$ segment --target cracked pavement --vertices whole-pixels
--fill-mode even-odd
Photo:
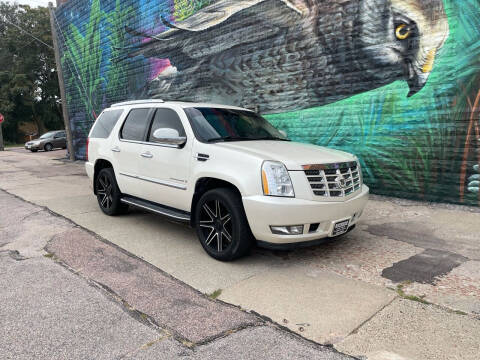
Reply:
[[[174,358],[178,357],[223,358],[238,354],[238,358],[345,358],[336,350],[365,359],[477,359],[480,352],[480,209],[440,204],[430,204],[373,196],[356,230],[337,240],[315,247],[283,252],[256,249],[250,257],[228,264],[217,262],[204,253],[192,230],[143,211],[131,210],[128,215],[111,218],[100,213],[81,164],[55,160],[64,156],[62,151],[32,154],[16,149],[0,153],[0,190],[0,204],[9,211],[0,215],[0,274],[11,273],[0,281],[5,282],[0,298],[11,310],[3,315],[10,326],[15,326],[14,318],[25,319],[17,323],[30,331],[9,331],[0,323],[5,339],[12,358],[47,357],[44,349],[68,350],[78,358]],[[59,332],[52,331],[52,337],[35,336],[50,316],[59,320]],[[101,308],[99,319],[120,329],[115,334],[91,320]],[[29,298],[18,302],[31,312],[20,312],[11,293]],[[18,352],[27,343],[40,354]],[[51,304],[53,294],[59,298],[59,314]],[[211,301],[204,294],[220,293],[217,301]],[[81,301],[81,296],[93,299],[91,308]],[[104,339],[100,345],[86,340],[91,337]],[[79,305],[67,304],[65,298],[79,300]],[[95,299],[99,293],[106,302],[98,305]],[[118,344],[118,352],[104,352]],[[26,285],[18,292],[17,280]],[[37,308],[52,310],[40,315]],[[67,289],[76,296],[69,297],[62,289]],[[60,273],[52,276],[51,265]],[[130,324],[132,336],[126,337]],[[100,351],[92,356],[94,347]]]
[[[0,203],[4,209],[11,209],[0,217],[0,308],[0,347],[3,359],[170,359],[180,357],[190,359],[258,358],[260,352],[265,359],[288,359],[292,353],[303,359],[346,359],[350,358],[330,348],[314,344],[271,323],[228,304],[211,299],[156,268],[59,216],[0,190]]]

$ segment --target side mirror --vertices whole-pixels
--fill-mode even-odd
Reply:
[[[187,138],[184,136],[180,136],[178,130],[170,128],[159,128],[153,132],[153,136],[154,142],[159,143],[167,144],[171,145],[182,146],[186,143]]]

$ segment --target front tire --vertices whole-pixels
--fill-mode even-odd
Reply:
[[[124,213],[128,210],[128,205],[121,202],[121,193],[116,181],[113,169],[111,168],[104,168],[99,172],[97,178],[96,176],[95,188],[97,196],[97,200],[101,210],[107,215],[112,216]]]
[[[44,147],[44,149],[46,152],[54,150],[53,149],[53,145],[49,143],[47,143]]]
[[[195,226],[197,234],[202,246],[209,255],[214,258],[221,261],[229,261],[237,259],[248,254],[253,244],[253,236],[250,230],[241,199],[238,193],[228,188],[221,188],[208,191],[199,199],[195,211]]]

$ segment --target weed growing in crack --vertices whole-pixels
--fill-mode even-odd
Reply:
[[[212,299],[216,299],[221,295],[222,291],[222,289],[218,289],[209,294],[207,294],[208,297]]]

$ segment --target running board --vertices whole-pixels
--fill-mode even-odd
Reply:
[[[154,213],[162,215],[180,222],[190,222],[190,213],[179,210],[174,209],[157,204],[149,201],[136,198],[128,196],[121,197],[121,202],[130,205],[141,208]]]

